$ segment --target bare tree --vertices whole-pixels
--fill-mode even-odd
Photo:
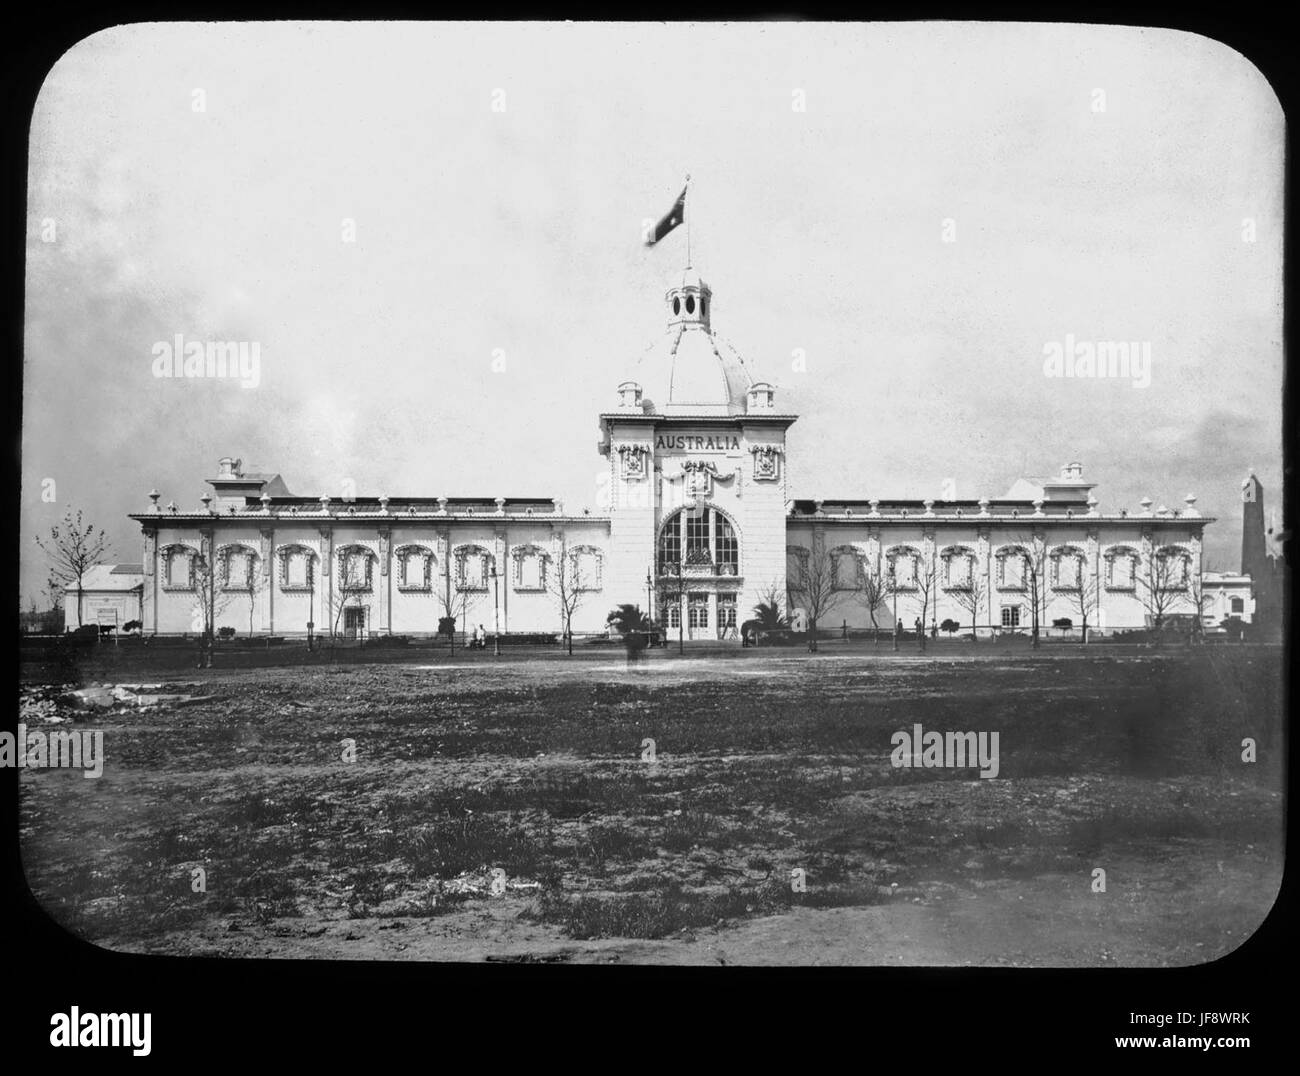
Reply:
[[[872,565],[860,560],[856,587],[853,593],[853,600],[866,610],[872,625],[874,642],[878,645],[878,629],[877,612],[886,605],[893,593],[891,578],[877,565]]]
[[[1194,572],[1188,569],[1186,597],[1188,602],[1193,608],[1194,616],[1189,635],[1189,644],[1204,643],[1204,610],[1206,599],[1201,572]]]
[[[263,575],[260,563],[260,558],[254,555],[248,555],[247,562],[246,577],[242,586],[237,589],[248,602],[249,618],[249,633],[250,637],[255,633],[255,616],[259,599],[266,589],[266,580]]]
[[[44,590],[49,609],[62,615],[65,601],[65,583],[52,573],[47,578]]]
[[[978,639],[978,618],[981,610],[987,612],[989,608],[987,580],[983,573],[973,571],[966,585],[953,587],[948,591],[955,603],[964,611],[970,615],[973,639]]]
[[[1096,574],[1087,572],[1085,566],[1081,564],[1078,587],[1066,590],[1072,611],[1078,611],[1080,618],[1082,643],[1088,644],[1089,614],[1097,611],[1100,591],[1099,580]]]
[[[548,565],[545,573],[546,587],[558,605],[568,654],[572,656],[572,617],[586,595],[588,580],[584,579],[579,557],[568,549],[566,538],[561,537],[558,564]]]
[[[918,558],[917,567],[914,579],[915,587],[913,592],[920,609],[920,628],[917,634],[920,651],[926,650],[927,616],[933,616],[932,610],[937,602],[939,577],[934,557],[926,558],[922,553]]]
[[[1175,546],[1152,550],[1134,580],[1136,593],[1150,619],[1157,643],[1166,618],[1188,599],[1189,555]]]
[[[802,550],[795,557],[795,570],[786,582],[792,608],[795,604],[795,596],[799,598],[808,618],[808,647],[810,652],[817,652],[817,627],[819,620],[830,613],[837,605],[846,592],[837,585],[832,557],[824,549]]]
[[[1037,534],[1030,536],[1017,536],[1012,539],[1014,544],[1004,555],[1018,557],[1023,573],[1022,580],[1031,604],[1031,642],[1034,649],[1039,649],[1042,625],[1045,618],[1048,595],[1048,559],[1047,544],[1043,536]]]
[[[350,609],[364,609],[366,595],[371,594],[371,577],[373,570],[372,556],[367,552],[359,555],[349,548],[336,551],[333,559],[338,571],[338,583],[331,590],[327,611],[330,618],[330,644],[333,648],[341,636],[340,625],[345,623],[345,610]]]
[[[437,596],[442,618],[451,621],[451,630],[449,634],[450,653],[454,655],[455,625],[463,619],[469,607],[471,592],[458,586],[451,572],[447,572],[444,588]]]
[[[89,570],[110,554],[111,548],[105,530],[83,522],[82,510],[76,510],[75,517],[71,511],[67,512],[61,524],[51,527],[48,538],[35,538],[38,546],[50,561],[51,579],[60,581],[65,587],[75,583],[77,598],[77,623],[79,628],[83,623],[84,579]]]
[[[207,656],[200,662],[211,668],[215,644],[215,621],[230,604],[233,594],[222,587],[215,560],[198,552],[190,558],[190,577],[193,620],[201,625],[201,646]]]

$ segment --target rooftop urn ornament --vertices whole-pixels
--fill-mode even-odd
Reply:
[[[160,492],[155,488],[149,492],[148,496],[151,502],[151,512],[156,514],[160,511],[158,503],[160,496]]]
[[[874,498],[869,501],[870,509],[869,515],[875,517],[879,517],[880,514],[879,509],[880,500]]]
[[[204,507],[204,511],[210,512],[210,506],[213,499],[210,494],[205,491],[200,499]]]
[[[495,498],[496,510],[496,515],[501,516],[505,516],[505,508],[506,498],[502,497]]]
[[[643,391],[641,385],[635,381],[629,380],[621,383],[618,387],[619,407],[624,409],[641,411],[642,407],[642,397]]]
[[[1087,499],[1088,513],[1090,516],[1094,516],[1098,514],[1097,509],[1099,503],[1096,497],[1090,492]]]
[[[1185,514],[1193,516],[1200,514],[1195,506],[1198,498],[1192,493],[1189,492],[1183,500],[1186,505]]]
[[[1139,501],[1143,511],[1143,515],[1148,516],[1152,515],[1151,508],[1153,502],[1150,497],[1145,496]]]
[[[269,493],[264,491],[261,495],[259,499],[262,505],[263,510],[268,511],[270,510],[271,502],[272,499]]]
[[[331,499],[329,495],[322,495],[319,499],[322,511],[328,513],[329,511]]]
[[[378,499],[381,513],[386,514],[388,513],[388,506],[390,498],[386,495],[381,495]]]
[[[444,496],[437,497],[438,511],[440,515],[447,515],[447,510],[448,498]]]
[[[926,499],[922,501],[925,509],[924,515],[929,516],[934,516],[933,508],[934,500],[932,499]]]
[[[986,497],[981,497],[978,501],[981,516],[989,516],[989,512],[990,500]]]
[[[1041,497],[1032,501],[1035,510],[1034,513],[1035,516],[1043,516],[1043,506],[1044,502]]]

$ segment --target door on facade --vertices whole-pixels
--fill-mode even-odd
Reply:
[[[735,594],[719,594],[717,600],[717,617],[718,621],[717,638],[722,639],[737,639],[737,599]]]
[[[687,637],[692,640],[708,639],[717,636],[710,636],[709,597],[707,593],[692,592],[688,594],[687,608],[688,606]]]
[[[346,608],[344,612],[344,634],[347,639],[354,640],[364,631],[365,621],[365,608]]]

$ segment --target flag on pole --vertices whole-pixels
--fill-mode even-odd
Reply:
[[[670,211],[661,219],[647,238],[646,245],[651,247],[661,240],[679,225],[685,221],[685,200],[688,187],[684,187],[681,193]]]

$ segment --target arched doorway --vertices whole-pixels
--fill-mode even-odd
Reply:
[[[684,637],[693,640],[738,639],[738,604],[741,581],[738,537],[733,523],[726,514],[709,505],[696,505],[678,510],[666,518],[660,526],[656,551],[657,597],[654,614],[657,622],[664,624],[670,637],[681,631]]]

